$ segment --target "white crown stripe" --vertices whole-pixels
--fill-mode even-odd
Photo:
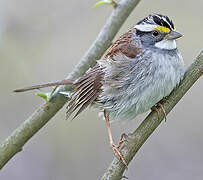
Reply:
[[[153,31],[156,27],[157,29],[158,25],[146,24],[137,24],[139,25],[135,25],[135,28],[141,31],[148,32]]]

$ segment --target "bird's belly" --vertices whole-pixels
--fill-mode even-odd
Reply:
[[[153,78],[146,78],[144,83],[138,88],[138,83],[132,83],[136,86],[134,88],[132,87],[128,90],[125,91],[122,96],[116,96],[112,99],[115,101],[111,103],[107,102],[112,105],[110,108],[111,114],[110,112],[110,117],[111,121],[130,120],[135,119],[136,116],[147,111],[164,97],[168,96],[173,89],[177,86],[181,79],[181,74],[177,74],[172,67],[170,70],[169,68],[167,74],[165,70],[160,70],[160,72],[157,72]]]
[[[166,86],[158,85],[158,81],[157,83],[152,84],[141,93],[137,97],[136,94],[126,95],[126,97],[121,98],[116,101],[121,103],[118,103],[115,109],[113,107],[111,110],[110,116],[112,121],[126,120],[130,120],[134,119],[137,115],[143,113],[147,111],[164,97],[168,95],[173,90],[174,86],[169,86],[171,85]]]
[[[116,100],[117,103],[116,106],[111,106],[114,107],[110,109],[111,113],[110,112],[110,117],[111,121],[130,120],[134,119],[137,115],[143,113],[147,111],[164,97],[170,94],[170,93],[176,85],[176,84],[169,81],[165,81],[165,83],[163,83],[158,81],[154,83],[153,82],[149,84],[147,88],[145,88],[141,93],[140,91],[138,96],[138,92],[133,93],[129,94],[126,94],[126,96],[119,97]]]

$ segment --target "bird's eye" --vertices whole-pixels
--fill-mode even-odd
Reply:
[[[156,30],[152,32],[152,35],[155,37],[157,37],[159,34],[160,33]]]

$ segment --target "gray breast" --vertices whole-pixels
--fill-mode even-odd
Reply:
[[[101,107],[110,112],[110,121],[130,120],[135,118],[139,114],[147,111],[154,105],[164,97],[170,94],[171,91],[178,85],[184,74],[184,67],[183,60],[181,54],[176,50],[174,50],[169,53],[164,53],[164,51],[160,51],[156,52],[146,51],[143,56],[135,59],[125,59],[125,62],[122,58],[115,62],[108,58],[106,63],[100,64],[106,68],[104,68],[105,74],[104,82],[102,92],[98,99],[98,104],[102,105]]]

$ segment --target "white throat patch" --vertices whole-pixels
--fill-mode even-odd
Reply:
[[[163,40],[159,42],[155,43],[155,45],[157,48],[170,50],[175,49],[176,49],[177,45],[176,47],[176,41],[174,40],[165,40],[167,39]]]

